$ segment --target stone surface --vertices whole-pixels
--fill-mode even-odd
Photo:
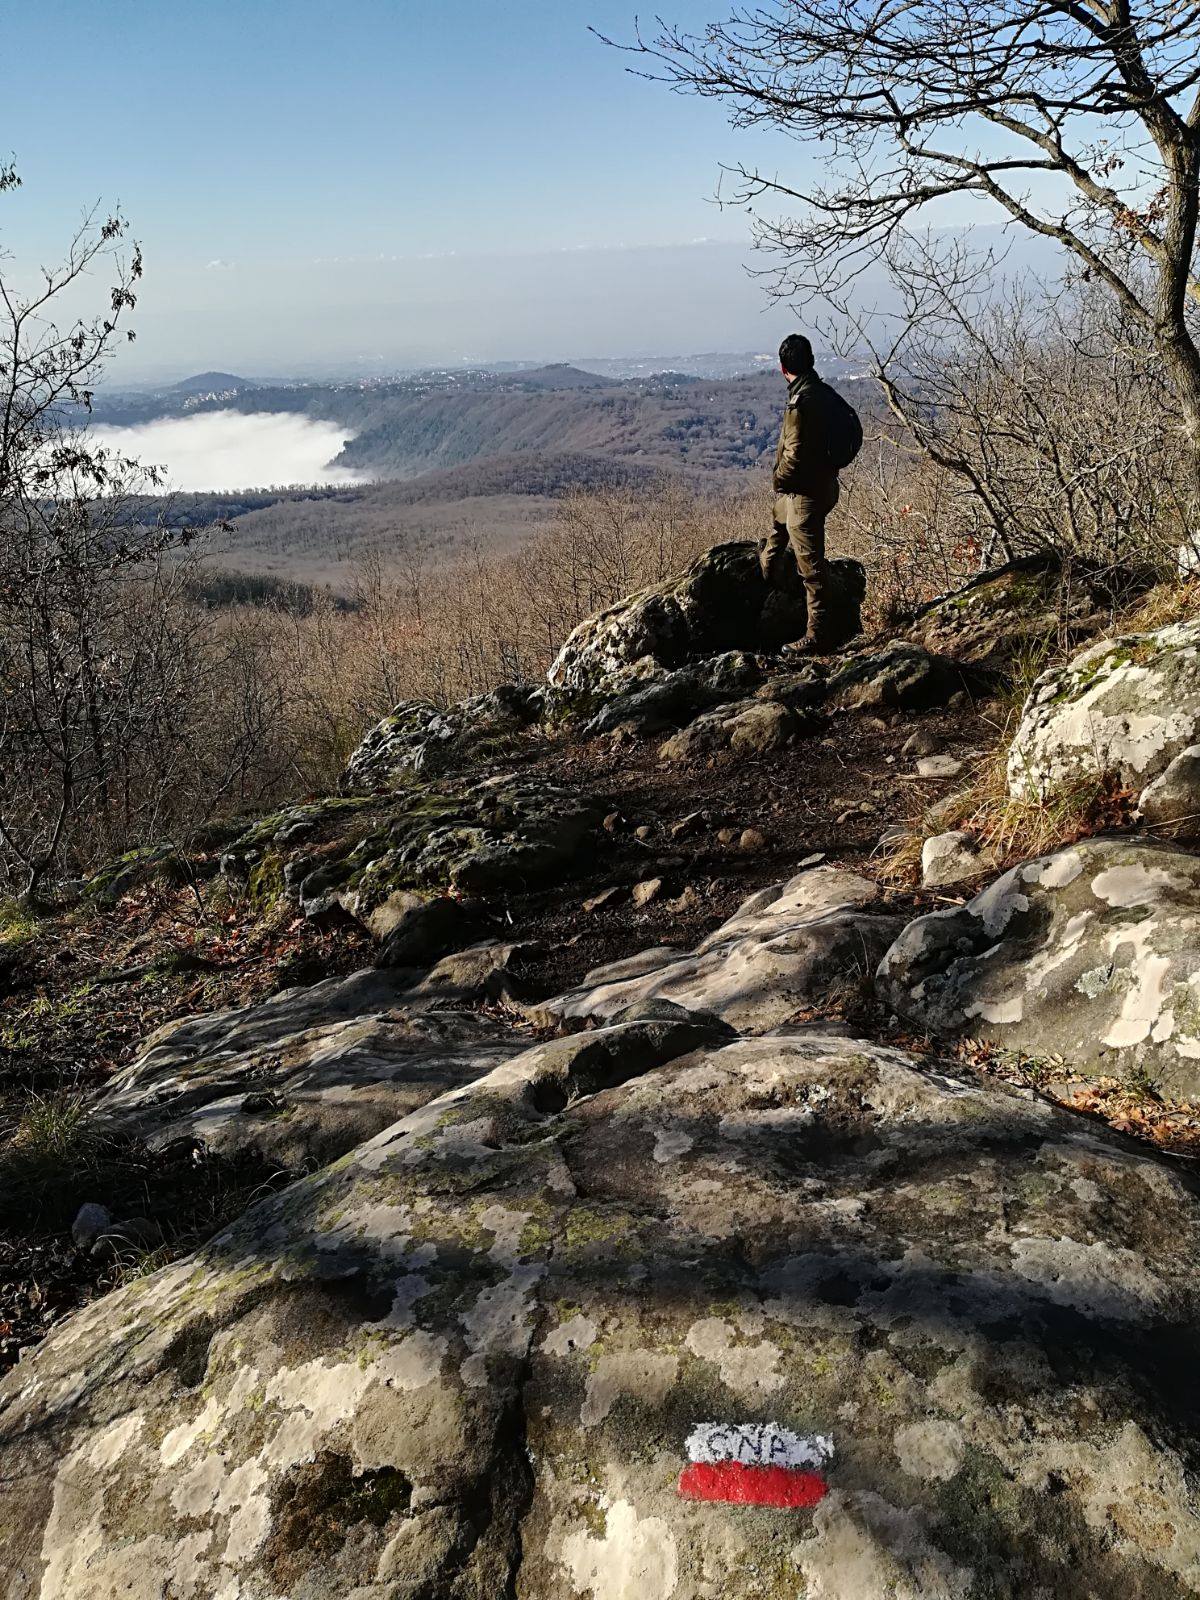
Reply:
[[[544,710],[542,690],[526,686],[504,685],[445,709],[425,701],[403,701],[392,713],[369,730],[351,756],[343,778],[343,787],[353,790],[387,790],[413,772],[429,774],[444,770],[466,751],[477,758],[491,742],[520,733],[539,720]]]
[[[367,924],[375,935],[384,939],[378,963],[400,967],[423,965],[440,957],[457,945],[467,942],[479,922],[479,908],[448,895],[424,896],[403,889],[377,907]],[[386,907],[389,913],[385,921],[379,913]]]
[[[1200,622],[1179,623],[1152,632],[1106,640],[1087,649],[1066,665],[1043,674],[1029,695],[1008,758],[1009,789],[1014,795],[1043,797],[1061,785],[1110,773],[1137,796],[1182,752],[1200,740]]]
[[[589,973],[579,988],[533,1007],[539,1019],[577,1024],[610,1018],[633,1003],[665,998],[694,1010],[715,1014],[742,1030],[763,1030],[777,1026],[800,1009],[818,1005],[837,984],[862,982],[900,929],[900,919],[884,911],[877,886],[863,878],[832,868],[818,868],[751,897],[730,920],[686,954],[670,948],[655,948]]]
[[[902,745],[900,754],[915,759],[932,756],[940,753],[942,741],[936,731],[929,727],[922,727],[915,730]]]
[[[846,709],[885,710],[925,710],[945,705],[962,686],[962,671],[952,662],[906,641],[892,641],[884,646],[850,657],[836,665],[830,673],[827,684],[828,701],[834,706]]]
[[[986,867],[977,843],[971,835],[961,830],[954,830],[925,840],[922,847],[921,858],[922,884],[928,888],[952,886],[979,877]]]
[[[983,574],[961,588],[922,607],[907,630],[907,636],[927,649],[965,664],[1003,673],[1015,656],[1063,636],[1080,638],[1103,627],[1107,614],[1103,586],[1079,567],[1066,576],[1056,562],[1031,556]]]
[[[221,859],[221,869],[228,879],[265,906],[282,896],[294,896],[307,917],[342,910],[377,932],[395,925],[415,907],[414,895],[428,899],[432,890],[451,890],[458,896],[482,896],[567,878],[580,862],[593,866],[606,804],[566,785],[503,777],[472,783],[457,779],[398,791],[383,801],[348,796],[293,808],[256,822],[232,843]],[[309,839],[309,829],[321,829],[323,843],[315,855]],[[293,847],[297,820],[305,823],[301,840]]]
[[[97,1202],[87,1202],[80,1206],[72,1224],[71,1233],[72,1241],[79,1250],[88,1250],[106,1233],[113,1223],[112,1212],[105,1206]]]
[[[802,585],[787,593],[768,586],[761,576],[758,547],[749,541],[718,545],[697,559],[684,573],[628,598],[580,624],[565,642],[549,673],[550,684],[569,691],[594,691],[621,669],[644,662],[667,670],[730,651],[771,651],[805,634],[806,610]],[[846,619],[845,638],[859,629],[858,611],[866,588],[863,568],[857,561],[835,560],[830,563],[835,609]]]
[[[601,688],[607,702],[586,724],[585,733],[593,737],[624,727],[643,737],[681,724],[708,707],[743,697],[762,683],[763,671],[754,657],[735,650],[668,672],[647,661],[605,679]]]
[[[1189,1097],[1200,1094],[1200,858],[1150,843],[1099,839],[1080,843],[1008,871],[966,905],[920,918],[908,925],[881,962],[877,982],[882,999],[916,1027],[936,1035],[963,1033],[994,1040],[1030,1056],[1061,1057],[1073,1069],[1121,1077],[1133,1072]]]
[[[814,722],[778,703],[753,699],[737,701],[706,711],[660,746],[660,756],[663,761],[674,764],[721,752],[753,758],[781,748],[812,729]]]
[[[700,1023],[668,1016],[550,1042],[403,1119],[331,1169],[264,1200],[194,1256],[130,1283],[62,1324],[0,1384],[5,1483],[0,1549],[9,1600],[577,1600],[1034,1600],[1163,1600],[1200,1593],[1199,1433],[1194,1384],[1200,1209],[1187,1176],[1035,1097],[950,1076],[897,1051],[839,1038],[779,1036],[724,1042]],[[686,1502],[676,1489],[690,1439],[704,1424],[772,1424],[829,1441],[828,1494],[807,1511]]]
[[[657,877],[640,881],[633,886],[630,892],[630,897],[634,905],[641,907],[650,903],[659,897],[664,887],[663,878]]]
[[[1170,837],[1195,838],[1200,835],[1200,745],[1190,745],[1175,756],[1165,770],[1142,791],[1139,806],[1141,820],[1159,833]]]
[[[431,1010],[448,993],[445,963],[430,973],[367,971],[284,992],[254,1006],[182,1019],[154,1033],[136,1059],[112,1080],[95,1108],[101,1123],[135,1133],[155,1147],[191,1138],[220,1153],[253,1151],[296,1171],[333,1160],[428,1100],[480,1074],[515,1053],[519,1045],[470,1012]],[[456,991],[460,999],[477,998],[497,968],[493,957],[478,989]],[[461,960],[452,973],[462,979]]]
[[[916,762],[915,769],[918,776],[923,778],[945,780],[961,776],[964,769],[964,761],[952,756],[943,754],[928,756],[920,759]]]

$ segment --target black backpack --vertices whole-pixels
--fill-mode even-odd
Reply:
[[[820,388],[821,411],[824,424],[827,455],[832,466],[839,471],[848,467],[860,452],[863,442],[863,428],[857,412],[841,394],[827,384],[821,383]]]

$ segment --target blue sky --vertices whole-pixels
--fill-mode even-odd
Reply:
[[[89,195],[117,193],[160,259],[328,252],[332,237],[354,251],[432,251],[522,244],[531,248],[685,239],[716,230],[737,237],[740,225],[705,204],[732,141],[719,107],[684,99],[625,74],[623,59],[589,34],[588,25],[629,35],[636,10],[631,0],[202,0],[42,0],[10,9],[5,28],[7,58],[28,65],[6,86],[3,143],[13,147],[30,190],[29,211],[51,231]],[[702,23],[711,5],[675,0],[671,15]]]
[[[121,363],[129,378],[205,365],[266,372],[449,359],[656,353],[775,344],[762,290],[744,274],[749,228],[744,214],[712,206],[722,161],[740,158],[794,173],[814,158],[792,142],[732,132],[718,103],[683,97],[629,75],[626,60],[587,31],[632,35],[636,0],[133,0],[33,0],[8,9],[6,59],[22,66],[6,85],[0,147],[16,157],[25,188],[0,202],[0,236],[21,264],[53,255],[83,204],[98,197],[121,202],[146,253],[139,345]],[[723,9],[715,0],[659,0],[668,19],[697,27]],[[614,251],[647,250],[615,267]]]

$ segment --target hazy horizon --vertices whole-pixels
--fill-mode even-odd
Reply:
[[[740,162],[811,181],[829,157],[820,146],[730,125],[721,105],[673,95],[627,71],[631,61],[588,29],[631,38],[635,12],[627,0],[590,0],[585,11],[537,0],[500,12],[482,0],[426,11],[348,0],[336,16],[337,52],[329,51],[331,18],[322,0],[293,0],[285,27],[270,0],[220,0],[188,12],[135,4],[139,26],[125,35],[83,0],[47,0],[14,16],[8,45],[19,60],[54,52],[55,74],[10,85],[10,123],[37,132],[12,147],[24,186],[0,200],[0,226],[15,282],[35,283],[38,264],[59,260],[81,211],[95,201],[119,202],[146,257],[131,345],[123,345],[104,385],[151,383],[214,367],[266,377],[382,372],[454,364],[776,348],[782,334],[819,317],[820,307],[773,304],[763,272],[778,264],[753,252],[751,218],[734,203],[727,166]],[[98,81],[127,81],[132,72],[141,89],[140,115],[108,117],[92,136],[80,139],[78,113]],[[964,201],[941,209],[932,220],[958,230],[997,216]],[[688,27],[711,21],[708,0],[674,0],[669,18]],[[106,280],[95,274],[68,309],[93,312],[104,303]],[[857,288],[864,305],[883,292],[881,277],[866,273]]]

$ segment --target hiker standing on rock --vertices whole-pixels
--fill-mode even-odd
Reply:
[[[789,386],[776,457],[773,484],[776,495],[772,528],[760,556],[764,578],[774,587],[792,587],[797,573],[803,579],[807,603],[807,633],[792,649],[818,654],[831,648],[839,633],[832,615],[825,547],[825,524],[839,497],[839,471],[850,464],[862,446],[862,429],[855,411],[838,393],[823,382],[815,371],[813,347],[805,335],[793,334],[784,339],[779,352],[781,370]]]

